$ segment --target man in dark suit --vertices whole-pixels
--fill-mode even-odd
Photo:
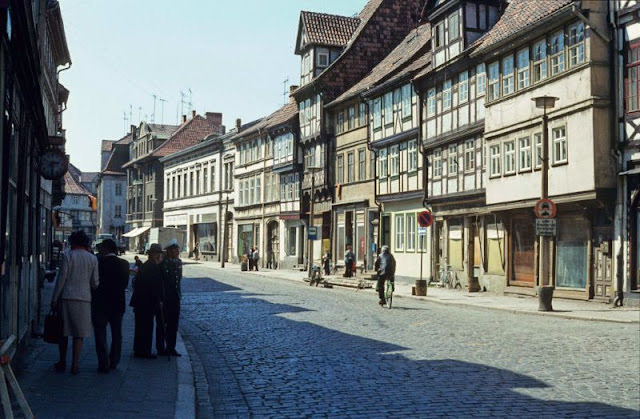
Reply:
[[[99,256],[98,260],[99,286],[93,293],[92,300],[92,321],[94,330],[96,349],[98,360],[98,373],[108,373],[110,369],[115,369],[120,360],[122,344],[122,320],[125,309],[125,290],[128,286],[129,276],[129,265],[127,261],[116,256],[117,248],[115,241],[107,238],[98,246]],[[107,325],[110,326],[112,339],[109,351],[107,351]]]
[[[166,324],[166,330],[157,329],[157,334],[165,332],[164,338],[156,342],[159,345],[165,344],[165,347],[158,346],[158,353],[163,355],[180,356],[182,355],[175,350],[179,324],[182,274],[182,262],[179,257],[180,251],[180,246],[176,239],[172,239],[165,247],[166,256],[161,265],[163,277],[163,305],[164,309],[163,313]]]

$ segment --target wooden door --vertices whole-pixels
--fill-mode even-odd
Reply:
[[[534,247],[535,249],[535,240],[534,219],[527,217],[513,219],[511,231],[511,270],[510,281],[511,285],[533,286],[534,282],[535,262]]]

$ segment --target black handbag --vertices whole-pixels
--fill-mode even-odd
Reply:
[[[52,309],[45,317],[43,338],[44,342],[58,344],[63,337],[63,321],[62,317],[57,310]]]

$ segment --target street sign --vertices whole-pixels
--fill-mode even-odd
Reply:
[[[556,216],[557,208],[554,202],[548,198],[544,198],[537,201],[535,205],[534,210],[536,217],[546,219],[553,218]]]
[[[420,236],[426,235],[427,229],[427,227],[418,227],[418,231],[417,231]]]
[[[318,232],[318,227],[312,226],[311,225],[308,229],[308,240],[317,240]]]
[[[557,224],[555,218],[537,218],[536,221],[536,236],[556,236],[556,228]]]
[[[426,210],[418,214],[418,222],[419,226],[424,227],[429,227],[433,222],[433,216],[431,212],[432,211]]]

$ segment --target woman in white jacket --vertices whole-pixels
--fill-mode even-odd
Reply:
[[[99,283],[98,268],[98,262],[96,256],[91,253],[89,249],[90,240],[84,231],[76,231],[70,235],[69,242],[71,249],[65,252],[62,269],[55,287],[51,303],[51,307],[58,310],[63,319],[64,336],[61,340],[59,346],[60,359],[55,365],[56,371],[63,372],[66,368],[66,356],[69,336],[73,337],[71,373],[75,375],[79,372],[78,362],[83,343],[83,338],[90,337],[92,333],[91,312],[91,296],[92,290],[97,288]]]

